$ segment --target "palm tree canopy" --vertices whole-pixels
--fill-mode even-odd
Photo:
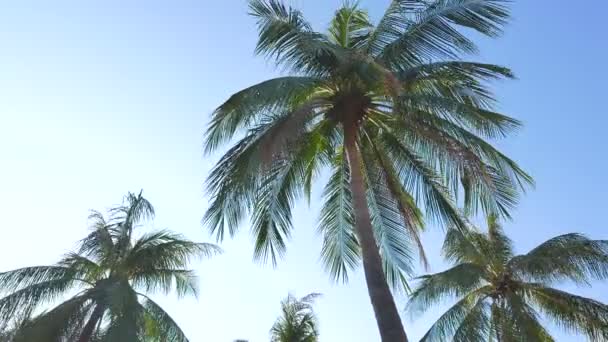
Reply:
[[[331,173],[324,191],[319,230],[323,237],[322,259],[328,272],[337,280],[346,280],[350,270],[358,266],[361,256],[359,242],[355,234],[349,168],[344,153],[344,126],[356,125],[369,207],[375,236],[382,256],[385,276],[393,288],[403,288],[416,256],[426,261],[418,234],[423,227],[422,212],[435,222],[466,227],[455,202],[461,192],[466,211],[474,213],[481,209],[506,215],[517,202],[519,190],[533,181],[517,164],[493,147],[487,140],[506,136],[520,127],[520,121],[494,111],[495,100],[489,82],[514,76],[508,68],[494,65],[467,61],[461,58],[476,52],[476,45],[457,29],[463,27],[491,37],[498,35],[510,16],[506,0],[442,0],[434,1],[394,0],[378,23],[371,22],[366,12],[350,1],[337,10],[326,33],[316,32],[299,11],[276,0],[250,0],[250,13],[257,20],[259,36],[256,52],[272,60],[290,75],[265,81],[235,93],[213,113],[206,135],[206,150],[210,153],[234,138],[239,139],[223,156],[209,176],[207,186],[213,198],[204,220],[219,240],[236,233],[243,218],[252,213],[252,229],[255,240],[254,258],[275,262],[284,254],[293,225],[291,208],[298,199],[311,196],[311,186],[324,170]]]
[[[317,342],[319,336],[317,319],[313,311],[313,304],[315,299],[320,295],[313,293],[299,299],[290,294],[286,299],[281,302],[281,315],[273,325],[270,332],[271,336],[271,342]]]
[[[427,332],[422,341],[551,341],[555,341],[538,320],[542,314],[568,332],[584,334],[592,341],[608,341],[608,305],[553,288],[557,282],[570,281],[579,284],[590,284],[591,280],[604,280],[608,278],[608,240],[592,240],[582,235],[574,233],[557,236],[541,244],[526,254],[514,255],[512,244],[498,223],[496,216],[489,216],[488,221],[488,230],[486,234],[473,229],[467,232],[453,229],[448,232],[443,248],[444,256],[456,265],[446,271],[421,277],[420,282],[413,292],[408,307],[413,312],[419,312],[447,298],[456,298],[457,302]]]
[[[15,341],[147,341],[189,341],[174,320],[147,294],[176,292],[180,296],[197,294],[197,280],[193,271],[187,268],[190,260],[196,257],[207,257],[219,252],[219,248],[211,244],[190,242],[180,235],[164,230],[142,234],[136,239],[134,234],[139,225],[154,216],[154,208],[140,193],[136,194],[129,193],[125,198],[123,205],[110,209],[108,218],[95,210],[90,214],[91,232],[80,243],[77,251],[68,254],[55,265],[28,267],[0,274],[0,293],[6,294],[0,301],[0,321],[7,322],[17,316],[28,317],[68,296],[72,296],[58,305],[24,322],[16,333]]]

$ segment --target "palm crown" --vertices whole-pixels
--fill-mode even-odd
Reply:
[[[539,315],[543,314],[568,331],[585,334],[592,341],[608,340],[608,305],[550,287],[559,281],[571,281],[581,284],[588,284],[591,279],[606,279],[608,275],[608,240],[591,240],[579,234],[566,234],[550,239],[524,255],[514,255],[511,242],[498,224],[495,216],[489,216],[488,221],[488,232],[449,230],[443,248],[444,256],[457,265],[446,271],[421,277],[421,282],[412,294],[409,305],[413,312],[426,309],[446,297],[457,297],[457,303],[438,319],[422,339],[424,341],[555,341],[539,321]]]
[[[376,26],[371,22],[366,12],[349,2],[337,10],[327,33],[315,32],[299,11],[274,0],[250,0],[250,9],[258,24],[259,38],[256,51],[270,58],[292,75],[264,81],[234,94],[213,113],[206,137],[206,148],[209,153],[236,136],[242,137],[224,155],[209,176],[208,187],[213,199],[204,220],[219,239],[236,232],[243,217],[251,212],[256,258],[275,262],[285,251],[292,227],[292,205],[303,196],[310,198],[311,185],[328,168],[331,174],[325,189],[319,229],[323,236],[322,260],[333,278],[347,280],[348,272],[362,261],[377,318],[391,311],[393,327],[401,325],[387,283],[395,289],[407,288],[406,277],[411,271],[416,249],[423,262],[425,258],[418,234],[423,227],[422,210],[435,221],[465,227],[454,199],[462,191],[466,210],[474,213],[479,209],[508,215],[508,211],[517,201],[518,188],[532,181],[527,174],[484,139],[506,136],[521,125],[517,120],[493,111],[494,100],[488,81],[512,77],[511,71],[501,66],[463,61],[459,57],[476,51],[475,44],[456,29],[459,25],[489,36],[497,36],[510,14],[504,0],[444,0],[434,1],[394,0]]]
[[[271,329],[271,342],[317,342],[319,337],[317,320],[313,311],[313,306],[314,300],[320,295],[313,293],[299,299],[290,294],[281,304],[281,315],[277,320]]]
[[[154,216],[153,206],[140,195],[129,194],[125,199],[125,204],[110,210],[110,216],[107,220],[101,213],[95,211],[91,213],[92,232],[81,241],[78,251],[67,255],[55,265],[30,267],[0,273],[0,291],[8,294],[0,300],[0,321],[7,322],[16,316],[28,316],[63,296],[75,294],[55,307],[19,325],[14,341],[149,341],[188,341],[183,332],[167,313],[146,294],[160,291],[166,293],[175,290],[180,296],[198,293],[195,274],[186,267],[192,257],[209,256],[219,251],[215,245],[188,241],[179,235],[163,230],[145,234],[134,240],[133,233],[138,224]]]

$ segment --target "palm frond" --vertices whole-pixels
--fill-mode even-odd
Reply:
[[[512,341],[526,341],[549,342],[555,341],[548,331],[540,324],[538,312],[531,307],[519,294],[511,293],[506,296],[503,307],[504,312],[501,333],[503,340]]]
[[[105,276],[107,276],[107,269],[103,267],[94,261],[84,256],[74,253],[68,253],[59,261],[58,265],[68,268],[73,272],[72,277],[89,285],[91,285],[100,280]]]
[[[367,150],[363,155],[364,172],[367,190],[367,200],[376,241],[383,261],[384,273],[389,284],[393,289],[404,291],[410,290],[406,278],[413,273],[413,255],[410,236],[408,234],[406,224],[400,210],[399,201],[392,195],[380,166]]]
[[[475,214],[480,209],[487,213],[499,213],[507,217],[519,198],[519,190],[525,190],[527,185],[532,185],[534,181],[517,164],[503,155],[490,145],[457,123],[451,122],[445,118],[439,118],[433,114],[420,112],[416,109],[408,111],[404,108],[399,108],[399,110],[408,112],[395,120],[392,124],[397,127],[399,132],[403,132],[400,138],[422,157],[426,164],[434,166],[444,177],[444,182],[456,195],[463,189],[465,212]]]
[[[333,160],[333,170],[329,180],[325,187],[323,196],[324,200],[319,221],[318,230],[323,236],[323,243],[321,253],[321,259],[326,269],[335,280],[347,281],[349,272],[359,264],[360,258],[360,248],[354,230],[354,218],[349,180],[349,174],[348,165],[342,153]]]
[[[211,195],[211,203],[203,218],[203,224],[209,228],[210,232],[216,236],[216,240],[220,241],[224,238],[226,229],[231,237],[236,233],[244,216],[254,205],[256,188],[260,181],[260,172],[256,172],[259,168],[258,148],[262,133],[267,127],[259,127],[250,131],[249,134],[238,142],[228,151],[224,155],[213,169],[207,179],[207,190]]]
[[[143,197],[143,190],[137,194],[129,192],[124,198],[123,205],[111,209],[110,212],[115,215],[114,219],[121,221],[121,225],[126,229],[132,229],[134,225],[144,220],[152,219],[154,217],[155,213],[153,206],[147,199]]]
[[[483,315],[487,305],[484,301],[486,295],[482,289],[468,294],[461,299],[443,314],[430,328],[420,341],[423,342],[444,341],[451,340],[461,327],[464,330],[469,328],[480,315]],[[477,341],[473,339],[466,341]]]
[[[592,299],[574,295],[566,292],[540,285],[529,285],[526,292],[542,312],[552,319],[556,325],[571,333],[580,333],[586,335],[590,341],[599,341],[608,340],[608,305],[602,303]]]
[[[94,221],[91,232],[85,238],[80,241],[77,253],[87,257],[92,257],[100,263],[106,265],[111,264],[116,256],[117,258],[113,233],[113,227],[105,221]],[[94,212],[94,216],[98,215],[98,213]]]
[[[487,256],[479,246],[475,238],[472,237],[473,234],[480,234],[471,230],[449,229],[447,232],[442,248],[442,255],[449,261],[456,263],[472,263],[481,266],[485,264]]]
[[[507,157],[483,139],[466,129],[466,123],[455,123],[445,118],[429,117],[433,115],[418,113],[421,114],[407,119],[416,120],[416,126],[423,130],[427,129],[436,131],[440,135],[445,133],[451,136],[483,159],[483,161],[499,172],[502,175],[509,178],[514,185],[518,185],[518,189],[525,190],[527,186],[533,186],[534,182],[532,178],[512,160]]]
[[[427,215],[436,222],[444,223],[447,226],[454,226],[466,229],[466,224],[455,204],[450,191],[444,186],[440,176],[422,159],[414,153],[414,149],[406,144],[397,137],[386,132],[381,135],[382,143],[395,162],[395,167],[408,191],[410,193],[423,201]]]
[[[492,252],[493,250],[492,258],[495,262],[494,266],[498,266],[502,267],[507,264],[509,260],[513,257],[513,247],[511,239],[505,234],[498,220],[498,216],[495,214],[490,214],[487,216],[488,238],[491,244]]]
[[[442,61],[417,65],[397,73],[396,77],[402,85],[404,92],[418,94],[423,94],[443,97],[454,101],[492,111],[497,101],[490,87],[493,81],[514,78],[512,71],[508,68],[496,65],[461,61]],[[511,125],[504,125],[504,129],[496,132],[488,131],[488,138],[504,137],[507,133],[518,130],[522,124],[518,121],[511,118],[507,123]]]
[[[310,94],[312,89],[321,83],[319,79],[312,77],[303,77],[291,76],[272,79],[249,87],[236,93],[215,110],[211,117],[211,121],[207,129],[205,141],[205,149],[207,153],[214,151],[223,143],[231,139],[238,129],[256,122],[260,116],[269,112],[279,112],[289,107],[297,105]]]
[[[303,180],[303,170],[297,160],[281,160],[275,162],[267,176],[262,182],[258,191],[257,200],[253,211],[252,226],[252,232],[255,240],[254,251],[254,259],[262,261],[272,260],[273,265],[277,265],[277,260],[284,255],[286,248],[286,241],[289,237],[292,228],[291,209],[295,201],[301,194],[301,188],[299,183]]]
[[[286,241],[289,237],[292,228],[291,215],[291,209],[295,203],[305,192],[307,187],[308,175],[311,165],[325,162],[323,152],[326,137],[319,135],[319,130],[325,130],[327,125],[318,124],[301,133],[299,137],[292,139],[297,140],[290,148],[280,147],[284,150],[279,156],[275,155],[273,159],[272,164],[262,169],[259,176],[260,180],[255,191],[252,224],[252,232],[255,240],[254,251],[254,259],[266,262],[269,258],[275,266],[278,259],[284,254]],[[275,145],[283,139],[271,134],[271,137],[261,139],[268,139]],[[264,149],[262,143],[258,148]],[[279,137],[285,133],[278,133]]]
[[[298,149],[297,143],[302,142],[302,138],[304,137],[310,122],[317,116],[322,114],[322,106],[325,101],[321,99],[311,99],[311,100],[295,108],[287,110],[286,113],[282,113],[277,116],[272,116],[266,120],[273,123],[271,127],[266,131],[261,139],[258,148],[261,153],[262,168],[266,168],[275,160],[289,158],[289,154]]]
[[[424,123],[431,124],[437,128],[450,128],[454,132],[458,131],[456,127],[479,133],[483,136],[491,138],[504,137],[520,127],[521,123],[517,120],[505,115],[497,113],[485,108],[481,107],[476,103],[471,103],[465,99],[452,98],[443,94],[436,94],[428,93],[412,93],[401,96],[399,105],[403,113],[407,113],[404,117],[415,119],[418,124]],[[459,126],[450,126],[449,123],[457,124]],[[442,121],[440,119],[448,120],[448,122]]]
[[[355,48],[361,46],[364,42],[372,26],[368,16],[368,13],[358,8],[355,3],[344,3],[342,7],[337,10],[330,24],[329,33],[329,37],[332,42],[344,48]]]
[[[512,71],[508,68],[503,66],[491,64],[456,60],[449,61],[433,62],[413,66],[396,74],[399,80],[407,85],[423,81],[434,80],[438,82],[442,82],[454,80],[475,80],[476,82],[497,80],[504,79],[512,79],[515,77]]]
[[[589,279],[597,279],[602,280],[608,278],[608,240],[592,240],[580,234],[570,233],[553,238],[543,243],[526,254],[517,256],[510,261],[509,266],[515,273],[525,279],[542,282],[552,282],[564,280],[569,280],[581,284],[588,284]]]
[[[469,342],[476,341],[483,342],[487,341],[490,331],[490,309],[491,305],[486,301],[480,299],[474,307],[473,307],[462,321],[456,330],[453,337],[453,342]]]
[[[440,301],[447,298],[464,296],[468,293],[485,286],[484,275],[484,270],[477,265],[468,263],[462,263],[443,272],[422,276],[418,278],[419,282],[412,292],[408,304],[408,309],[412,312],[419,312]]]
[[[74,270],[63,266],[37,266],[33,267],[27,267],[0,273],[0,293],[10,293],[42,282],[66,279],[74,275]]]
[[[427,269],[430,267],[420,237],[420,232],[424,230],[424,225],[422,211],[418,207],[414,199],[406,190],[402,184],[394,164],[384,149],[373,142],[374,138],[370,140],[380,168],[380,173],[384,178],[386,182],[386,186],[392,197],[396,202],[404,222],[404,228],[408,234],[410,239],[415,245],[418,251],[418,255],[421,263]]]
[[[219,241],[224,238],[226,227],[231,235],[235,234],[240,222],[246,213],[254,209],[256,205],[261,206],[259,192],[263,184],[272,186],[272,179],[279,179],[281,165],[286,166],[294,172],[300,173],[297,180],[312,180],[307,177],[322,156],[326,149],[323,142],[328,138],[318,134],[332,128],[324,123],[312,127],[299,135],[296,139],[301,146],[294,146],[290,148],[278,145],[275,139],[286,141],[291,141],[292,137],[286,137],[281,130],[285,123],[280,117],[272,116],[250,129],[246,137],[241,140],[222,157],[207,179],[207,187],[213,198],[210,206],[205,215],[203,221],[216,236]],[[282,151],[278,155],[271,151],[271,157],[267,159],[269,145],[274,150]],[[286,160],[294,160],[298,161],[298,167],[291,167]],[[268,166],[268,159],[275,163]],[[288,126],[294,126],[292,121]]]
[[[57,299],[71,289],[75,284],[75,280],[70,278],[59,278],[51,280],[41,281],[12,292],[8,295],[0,299],[0,321],[7,321],[17,315],[24,313],[30,313],[43,304],[51,302]]]
[[[411,23],[411,20],[408,16],[408,14],[417,12],[424,8],[424,2],[417,0],[392,0],[376,26],[370,33],[366,43],[366,51],[373,56],[378,56],[384,49],[389,44],[398,40]]]
[[[301,73],[321,75],[327,75],[336,67],[339,51],[334,45],[330,44],[324,35],[315,32],[299,11],[293,8],[286,6],[279,0],[250,0],[250,14],[256,18],[259,32],[259,38],[256,48],[256,53],[265,55],[275,59],[277,65],[281,65],[290,70]]]
[[[214,256],[222,251],[218,246],[207,243],[198,243],[186,240],[181,235],[163,231],[143,235],[135,244],[125,261],[125,265],[132,272],[131,276],[135,286],[142,287],[148,291],[155,291],[160,290],[168,294],[174,287],[179,296],[190,294],[197,295],[196,277],[193,271],[186,269],[190,261],[195,258]]]
[[[501,0],[441,0],[430,3],[424,10],[417,13],[414,19],[397,39],[385,46],[378,58],[385,64],[397,68],[414,65],[424,61],[446,58],[456,58],[459,53],[474,53],[478,50],[473,42],[457,30],[457,26],[467,27],[489,36],[497,36],[509,17],[509,9],[506,5],[507,1]]]
[[[178,296],[182,297],[187,295],[198,296],[198,278],[193,270],[174,269],[163,269],[155,268],[153,269],[143,270],[138,272],[132,276],[132,280],[134,288],[142,289],[147,293],[152,293],[160,291],[166,294],[170,293],[174,289]]]

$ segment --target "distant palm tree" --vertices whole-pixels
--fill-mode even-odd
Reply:
[[[81,241],[77,253],[69,253],[58,263],[52,266],[36,266],[0,273],[0,291],[8,294],[0,300],[0,321],[7,322],[17,315],[29,316],[37,309],[46,307],[64,296],[71,296],[50,310],[36,316],[21,326],[16,333],[15,341],[71,341],[86,342],[93,341],[124,342],[143,341],[188,341],[181,329],[166,312],[146,295],[156,292],[168,293],[175,290],[179,296],[197,294],[196,275],[186,267],[192,257],[209,256],[219,251],[215,245],[188,241],[181,236],[165,230],[142,234],[138,239],[133,236],[135,228],[145,220],[154,217],[154,208],[141,194],[137,195],[129,193],[123,205],[111,209],[109,219],[94,210],[90,216],[93,231]]]
[[[443,251],[446,257],[457,265],[446,271],[421,277],[421,282],[411,296],[409,307],[414,312],[429,309],[431,305],[450,297],[458,297],[458,302],[436,321],[421,341],[510,341],[555,341],[538,320],[541,314],[549,318],[558,326],[570,332],[583,334],[593,341],[608,341],[608,305],[556,289],[551,286],[560,281],[573,281],[580,284],[588,285],[591,279],[608,279],[608,240],[591,240],[579,234],[565,234],[548,240],[524,255],[514,255],[511,241],[504,233],[493,215],[488,220],[488,233],[481,233],[477,231],[463,232],[455,229],[448,232]]]
[[[349,1],[338,9],[326,33],[315,32],[299,11],[276,0],[250,0],[250,12],[258,21],[259,37],[256,52],[272,59],[291,75],[268,80],[237,92],[215,111],[206,135],[206,151],[213,152],[236,136],[241,138],[221,159],[208,178],[208,189],[214,198],[205,216],[205,222],[220,241],[228,233],[235,234],[242,219],[251,212],[256,258],[275,262],[284,252],[293,227],[291,209],[298,198],[310,196],[312,184],[324,170],[331,169],[331,175],[325,189],[319,228],[324,237],[322,258],[328,271],[337,279],[346,280],[348,272],[362,261],[369,293],[383,342],[407,341],[390,288],[403,289],[417,249],[421,260],[425,259],[419,235],[423,225],[420,207],[426,210],[430,218],[449,224],[465,226],[452,197],[463,188],[466,209],[475,212],[477,208],[505,214],[516,203],[519,187],[532,179],[513,162],[485,140],[505,136],[521,125],[517,120],[493,111],[494,98],[487,81],[512,77],[511,70],[500,66],[463,61],[462,56],[476,51],[476,45],[457,30],[460,26],[492,37],[497,36],[509,16],[508,0],[393,0],[376,26],[370,20],[367,13]]]
[[[281,304],[281,315],[274,324],[271,330],[271,342],[318,342],[318,323],[313,310],[313,302],[320,294],[310,294],[300,299],[296,298],[290,294]]]

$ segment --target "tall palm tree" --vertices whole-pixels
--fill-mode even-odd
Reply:
[[[514,255],[511,241],[504,233],[495,216],[489,216],[487,234],[474,230],[467,232],[453,229],[448,232],[443,248],[446,258],[457,265],[444,272],[423,276],[419,285],[412,294],[409,304],[410,309],[414,312],[427,309],[432,305],[448,297],[455,297],[459,300],[436,321],[421,341],[510,341],[555,341],[538,320],[542,314],[567,331],[584,334],[592,341],[608,341],[608,305],[551,287],[562,280],[588,285],[591,279],[608,279],[608,240],[591,240],[582,235],[573,233],[555,237],[541,244],[526,254]]]
[[[15,341],[76,341],[80,342],[99,341],[125,342],[142,341],[189,341],[176,323],[148,294],[157,292],[168,293],[174,290],[180,296],[197,294],[196,275],[186,266],[193,257],[209,256],[219,251],[215,245],[188,241],[181,236],[164,230],[141,234],[139,238],[135,238],[135,229],[146,220],[154,217],[154,209],[141,193],[137,195],[130,193],[126,196],[123,205],[110,209],[108,218],[96,211],[91,213],[92,232],[82,240],[76,253],[69,253],[55,265],[28,267],[7,272],[0,273],[0,291],[8,294],[0,299],[0,321],[7,322],[16,316],[23,317],[29,316],[41,308],[45,308],[60,299],[64,299],[61,303],[22,324],[16,333]]]
[[[465,227],[453,200],[458,192],[464,192],[465,208],[473,213],[480,209],[506,214],[517,201],[518,189],[532,180],[517,164],[495,149],[486,139],[506,136],[521,125],[517,120],[493,111],[494,100],[488,81],[512,77],[511,71],[504,67],[460,60],[461,55],[476,52],[475,44],[456,29],[462,26],[492,37],[498,35],[509,14],[506,0],[394,0],[377,24],[373,24],[365,11],[348,2],[338,9],[326,33],[315,32],[299,11],[276,0],[250,0],[250,12],[257,20],[259,36],[256,52],[272,59],[291,75],[265,81],[235,93],[214,112],[206,136],[206,152],[212,152],[236,136],[241,138],[223,156],[208,178],[208,189],[214,198],[203,220],[219,240],[236,233],[242,219],[251,212],[256,259],[276,261],[285,251],[292,227],[291,209],[298,198],[311,196],[311,186],[324,170],[332,170],[325,189],[319,229],[323,236],[322,260],[334,279],[347,280],[348,272],[362,261],[369,294],[383,341],[406,341],[406,336],[390,290],[407,288],[405,281],[416,253],[425,260],[419,237],[423,224],[421,207],[433,220]]]
[[[318,342],[319,333],[317,320],[313,311],[313,302],[320,295],[312,293],[300,299],[296,298],[290,294],[281,304],[281,315],[274,324],[271,330],[271,342]]]

